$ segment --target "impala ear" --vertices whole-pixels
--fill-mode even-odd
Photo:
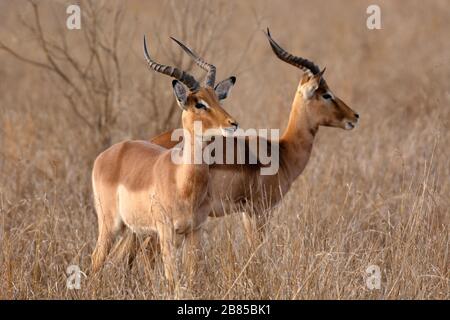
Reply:
[[[214,89],[219,100],[224,100],[228,95],[231,89],[234,85],[236,81],[236,77],[232,76],[232,77],[226,79],[220,82],[216,85]]]
[[[187,92],[186,89],[182,83],[177,80],[173,80],[172,82],[173,90],[177,100],[178,105],[184,110],[186,109],[187,96]]]
[[[323,75],[326,69],[325,67],[324,69],[304,83],[302,83],[301,91],[305,99],[311,99],[313,96],[315,92],[319,87],[322,80]]]
[[[303,85],[307,83],[310,79],[310,75],[309,77],[308,74],[304,73],[306,74],[303,74],[301,80],[300,79],[300,84]]]

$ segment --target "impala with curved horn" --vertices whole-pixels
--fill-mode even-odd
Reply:
[[[128,229],[134,237],[138,234],[154,235],[158,237],[163,258],[165,274],[168,280],[173,284],[176,278],[175,257],[175,235],[185,236],[186,257],[192,255],[199,247],[199,231],[210,211],[209,200],[207,196],[209,181],[209,167],[206,163],[192,164],[193,153],[195,149],[193,145],[198,137],[203,138],[209,129],[223,129],[228,132],[233,132],[237,127],[237,123],[220,105],[220,97],[225,97],[235,82],[234,76],[225,80],[214,87],[215,68],[210,65],[206,86],[202,86],[193,76],[180,69],[155,62],[149,55],[144,36],[144,55],[150,68],[173,78],[173,90],[178,103],[182,110],[182,128],[191,136],[190,147],[186,144],[177,151],[184,161],[180,164],[173,163],[172,151],[150,142],[142,141],[125,141],[114,145],[99,155],[95,161],[92,174],[92,180],[99,232],[98,239],[92,258],[92,268],[94,272],[101,268],[117,235]],[[194,132],[194,124],[198,120],[202,125],[202,132]],[[123,254],[134,248],[121,249]]]
[[[211,183],[211,195],[213,206],[210,216],[221,216],[234,210],[250,203],[252,208],[244,213],[244,224],[249,240],[254,239],[254,230],[262,230],[267,221],[271,209],[279,202],[295,180],[303,171],[310,157],[315,136],[320,126],[330,126],[350,130],[354,128],[359,119],[359,115],[350,108],[331,91],[323,77],[325,69],[321,71],[317,65],[306,59],[290,54],[274,41],[267,28],[266,36],[273,51],[279,59],[292,65],[304,72],[298,86],[292,105],[287,127],[279,141],[268,141],[269,144],[278,144],[279,150],[279,169],[276,175],[260,175],[259,165],[251,164],[214,164],[210,165]],[[173,146],[177,143],[170,140],[171,132],[167,132],[152,139],[152,142],[168,148]],[[245,139],[246,153],[248,150],[250,137]],[[197,58],[182,45],[181,47],[191,56]]]
[[[182,47],[187,54],[194,59],[195,63],[207,72],[205,83],[207,86],[214,87],[215,80],[216,68],[214,65],[209,64],[203,60],[203,59],[198,56],[189,48],[181,42],[173,37],[169,37],[174,41],[178,44],[178,45]]]

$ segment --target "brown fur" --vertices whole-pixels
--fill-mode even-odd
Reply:
[[[267,209],[273,208],[287,192],[294,181],[302,172],[306,166],[311,153],[315,135],[321,125],[346,129],[346,121],[354,123],[358,121],[356,113],[337,97],[330,101],[323,100],[322,95],[329,91],[328,86],[318,78],[310,78],[305,75],[300,82],[292,106],[287,128],[279,141],[270,141],[279,144],[279,161],[280,167],[277,174],[270,176],[260,175],[260,164],[254,165],[247,164],[243,165],[231,164],[214,164],[210,166],[211,180],[211,196],[213,207],[209,216],[222,216],[231,211],[237,206],[241,206],[251,202],[252,211],[247,211],[244,215],[244,224],[250,239],[254,239],[254,230],[261,230],[266,223],[269,213]],[[153,143],[169,148],[173,147],[177,142],[170,141],[171,130],[152,139]],[[320,83],[312,98],[306,99],[302,93],[305,86]]]
[[[209,182],[209,167],[205,164],[175,164],[171,158],[171,150],[146,141],[126,141],[116,144],[100,154],[95,161],[92,176],[96,210],[98,215],[99,235],[97,243],[92,259],[92,267],[94,272],[101,268],[118,233],[128,227],[134,233],[158,236],[164,261],[166,277],[173,283],[176,278],[174,255],[175,234],[184,236],[188,245],[187,255],[199,248],[199,230],[210,212],[208,192]],[[188,97],[185,109],[182,115],[183,128],[193,134],[193,121],[202,121],[203,130],[230,127],[230,123],[236,123],[221,107],[213,89],[209,88],[202,88],[196,93],[191,93]],[[211,106],[208,110],[198,109],[193,106],[200,98]],[[189,159],[193,156],[184,148],[182,152],[184,159]],[[125,241],[123,252],[129,250],[128,240]]]

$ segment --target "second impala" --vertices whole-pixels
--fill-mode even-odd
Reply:
[[[260,175],[261,164],[211,164],[211,194],[213,206],[209,215],[215,217],[224,215],[229,212],[234,212],[236,208],[244,211],[244,224],[249,240],[254,239],[254,230],[263,230],[270,213],[270,209],[276,205],[288,191],[295,180],[303,171],[310,157],[315,137],[320,126],[335,127],[350,130],[355,127],[359,119],[359,115],[346,105],[343,101],[333,94],[323,77],[325,69],[321,71],[317,65],[306,59],[289,54],[274,41],[267,30],[267,37],[273,51],[279,59],[296,67],[304,72],[296,91],[287,127],[280,139],[266,141],[266,145],[276,144],[279,151],[279,171],[273,175]],[[151,141],[167,148],[174,146],[177,142],[171,140],[172,130],[153,138]],[[251,140],[255,137],[245,137],[245,152],[247,156],[250,151]],[[191,57],[192,52],[181,46]]]

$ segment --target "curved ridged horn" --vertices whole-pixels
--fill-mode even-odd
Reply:
[[[213,65],[208,63],[196,54],[190,48],[185,45],[180,41],[172,37],[169,37],[178,44],[190,57],[194,59],[195,63],[200,67],[206,71],[207,71],[207,75],[205,81],[206,85],[210,87],[214,87],[215,81],[216,71],[216,67]]]
[[[273,51],[277,56],[277,57],[286,62],[297,67],[306,73],[310,76],[316,75],[320,72],[320,68],[315,64],[313,62],[303,58],[295,56],[289,53],[285,50],[273,40],[270,34],[269,28],[267,28],[267,33],[265,33],[270,43],[271,47]]]
[[[151,59],[147,49],[146,41],[146,37],[144,35],[144,46],[143,44],[144,54],[145,58],[150,68],[158,72],[165,74],[174,78],[178,80],[184,84],[188,87],[190,91],[194,93],[198,91],[200,88],[199,82],[191,75],[175,67],[168,66],[157,63]]]

